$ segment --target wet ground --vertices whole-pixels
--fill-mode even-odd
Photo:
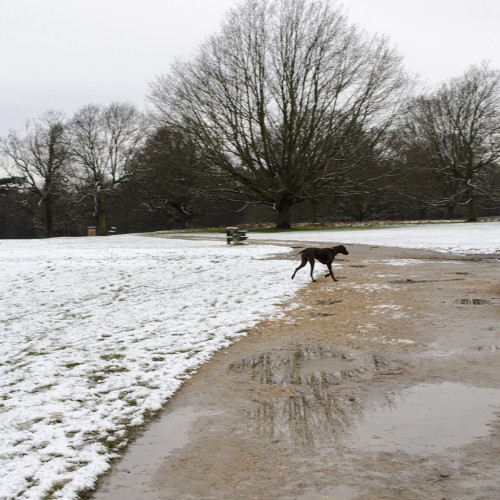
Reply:
[[[245,339],[219,353],[196,374],[167,405],[165,411],[151,423],[99,485],[95,500],[227,499],[499,499],[500,492],[500,261],[492,256],[483,258],[458,257],[422,251],[352,245],[349,256],[339,260],[335,270],[338,283],[322,278],[305,288],[291,304],[285,304],[283,317],[261,323]],[[291,274],[297,263],[284,260],[284,268]],[[295,279],[308,279],[308,271],[301,270]]]

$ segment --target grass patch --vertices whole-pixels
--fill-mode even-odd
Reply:
[[[96,385],[99,383],[103,382],[106,378],[104,375],[93,375],[89,377],[89,382],[90,380],[91,384]]]
[[[52,488],[41,498],[44,500],[49,500],[55,498],[56,493],[63,489],[66,484],[72,481],[68,477],[68,479],[64,479],[60,480],[53,484]]]
[[[125,356],[126,355],[115,353],[113,354],[109,354],[101,355],[100,358],[101,359],[105,361],[119,360],[124,358]]]
[[[83,363],[77,362],[70,362],[65,364],[64,367],[68,369],[71,369],[82,364]]]
[[[128,368],[116,366],[111,366],[106,368],[102,371],[106,374],[121,373],[128,372],[129,370]]]
[[[32,394],[36,394],[38,393],[47,391],[54,387],[54,384],[47,384],[35,388],[31,391],[29,392]]]
[[[318,224],[298,224],[290,228],[277,228],[273,225],[252,226],[250,225],[239,226],[240,228],[250,232],[253,231],[261,233],[267,233],[271,234],[280,233],[286,233],[316,231],[339,231],[362,230],[396,227],[401,227],[406,224],[399,222],[381,221],[383,222],[371,222],[326,224],[322,223]],[[160,231],[153,233],[149,235],[156,236],[179,234],[191,234],[206,233],[219,235],[226,232],[226,227],[195,228],[164,231]]]
[[[285,229],[273,227],[262,227],[248,228],[248,231],[253,231],[261,233],[267,233],[271,234],[278,233],[298,233],[314,231],[340,231],[361,230],[378,229],[380,228],[395,227],[395,225],[389,224],[350,224],[348,225],[344,224],[338,225],[332,224],[334,225],[303,225]]]

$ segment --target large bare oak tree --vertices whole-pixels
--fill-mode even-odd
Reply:
[[[207,40],[193,59],[174,64],[169,74],[159,77],[151,86],[150,99],[166,124],[180,127],[191,136],[205,156],[205,164],[212,172],[225,199],[272,205],[278,212],[278,227],[290,227],[290,207],[302,201],[314,199],[328,192],[333,193],[349,172],[363,161],[352,148],[352,134],[362,134],[376,142],[392,121],[401,104],[407,84],[400,58],[384,38],[368,36],[351,25],[340,10],[323,0],[247,0],[227,13],[220,32]]]

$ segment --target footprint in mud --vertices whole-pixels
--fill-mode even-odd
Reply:
[[[333,305],[337,304],[342,303],[342,300],[338,299],[329,299],[323,300],[325,299],[321,299],[316,301],[316,304],[321,305]]]

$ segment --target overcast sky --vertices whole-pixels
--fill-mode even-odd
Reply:
[[[107,104],[113,100],[129,102],[144,106],[149,83],[159,74],[166,73],[175,57],[189,56],[206,37],[217,30],[225,12],[234,4],[236,0],[0,0],[0,135],[5,135],[9,129],[22,130],[27,119],[32,119],[49,110],[61,110],[69,116],[81,106],[92,103]],[[500,69],[500,0],[344,0],[340,1],[352,21],[368,31],[386,34],[404,56],[407,70],[420,75],[424,82],[432,85],[462,73],[469,65],[489,60],[494,68]]]

